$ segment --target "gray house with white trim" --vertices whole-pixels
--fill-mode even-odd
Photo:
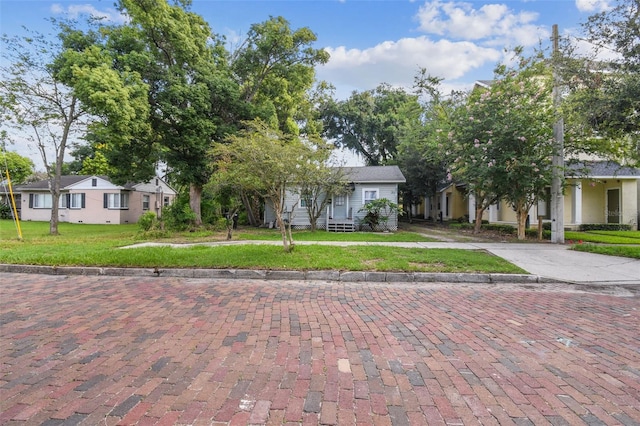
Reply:
[[[368,202],[377,199],[385,198],[398,205],[398,185],[407,181],[398,166],[363,166],[361,167],[340,167],[348,186],[346,194],[329,194],[330,202],[325,210],[317,221],[317,228],[332,231],[354,231],[360,228],[360,224],[367,212],[359,211]],[[285,218],[291,221],[292,228],[299,229],[311,228],[306,208],[300,195],[293,190],[288,192],[285,202]],[[275,225],[275,214],[271,206],[267,205],[265,209],[264,221],[265,225]],[[392,231],[397,230],[398,224],[398,216],[394,214],[389,217],[387,228]]]

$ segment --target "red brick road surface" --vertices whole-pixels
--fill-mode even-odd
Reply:
[[[280,425],[284,424],[391,425],[473,425],[477,424],[554,425],[640,425],[640,299],[548,289],[540,290],[505,286],[271,281],[117,277],[51,276],[0,273],[0,424],[67,425]]]

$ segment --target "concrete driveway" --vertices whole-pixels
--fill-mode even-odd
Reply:
[[[535,290],[509,285],[295,281],[153,277],[76,276],[0,273],[0,424],[57,425],[238,425],[327,424],[352,425],[461,425],[481,424],[554,425],[640,425],[640,298],[567,291],[560,285],[538,286]]]

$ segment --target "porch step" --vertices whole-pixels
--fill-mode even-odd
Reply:
[[[342,223],[336,222],[334,223],[329,223],[327,226],[327,231],[332,232],[355,232],[355,227],[354,223]]]

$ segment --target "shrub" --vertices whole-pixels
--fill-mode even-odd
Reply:
[[[627,224],[582,224],[579,228],[580,231],[615,231],[619,230],[626,231],[631,230],[631,225]]]
[[[157,228],[158,224],[158,220],[156,215],[153,211],[148,211],[141,215],[137,223],[143,232],[149,231],[152,229]]]
[[[179,197],[169,206],[164,208],[162,218],[167,229],[178,231],[183,231],[195,226],[196,215],[190,207],[188,197]]]
[[[0,204],[0,219],[11,219],[12,217],[11,209],[9,205],[4,204]]]
[[[491,230],[489,231],[494,231],[510,235],[516,234],[517,230],[514,226],[503,224],[483,224],[481,229]]]

